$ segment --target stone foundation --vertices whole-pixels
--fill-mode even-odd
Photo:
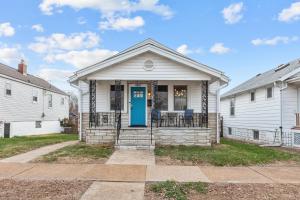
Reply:
[[[217,117],[216,113],[208,113],[208,128],[212,129],[211,130],[210,135],[210,139],[212,143],[216,143],[217,126]]]
[[[87,144],[114,144],[115,142],[116,137],[116,133],[115,129],[86,129],[85,134],[86,132],[86,135],[85,140]]]
[[[203,128],[162,128],[158,129],[153,129],[154,139],[155,137],[155,143],[159,145],[185,145],[190,146],[194,145],[199,146],[210,146],[211,144],[211,129]]]

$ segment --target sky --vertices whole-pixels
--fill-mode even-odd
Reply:
[[[72,90],[67,81],[69,76],[75,71],[113,55],[126,48],[148,38],[152,38],[165,45],[202,63],[223,71],[231,80],[225,91],[260,73],[287,62],[300,58],[300,0],[245,0],[241,1],[225,0],[133,0],[35,0],[28,1],[17,0],[1,1],[0,14],[0,62],[16,68],[21,59],[25,59],[29,73],[44,78],[65,91]]]

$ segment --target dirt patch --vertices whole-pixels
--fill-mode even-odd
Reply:
[[[294,184],[209,184],[207,189],[207,193],[203,194],[200,194],[194,191],[187,194],[187,199],[196,200],[204,200],[208,199],[213,200],[229,200],[234,199],[253,200],[264,199],[281,200],[285,199],[294,200],[300,199],[300,185]],[[145,200],[162,200],[165,198],[160,194],[155,193],[150,190],[150,183],[147,183],[145,190]]]
[[[109,159],[107,158],[97,158],[79,157],[58,157],[57,160],[53,161],[51,161],[51,163],[58,164],[103,164]],[[32,163],[45,163],[45,159],[44,161],[43,158],[39,158],[34,160],[33,159]]]
[[[29,200],[27,199],[34,200],[47,200],[51,199],[70,200],[70,199],[75,200],[79,199],[92,183],[91,181],[34,181],[16,180],[6,179],[4,180],[0,180],[0,199],[11,200]]]

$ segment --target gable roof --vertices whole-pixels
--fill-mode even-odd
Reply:
[[[277,81],[285,81],[296,73],[300,72],[300,60],[295,60],[288,63],[280,65],[277,67],[265,72],[261,74],[259,74],[243,83],[234,88],[227,92],[222,95],[221,98],[224,98],[238,94],[251,90],[271,84]]]
[[[104,60],[95,64],[82,69],[75,72],[73,76],[70,77],[69,82],[74,82],[80,78],[101,69],[108,67],[112,65],[126,60],[135,56],[149,51],[167,57],[172,60],[182,63],[186,65],[214,76],[221,79],[222,81],[227,82],[229,81],[229,77],[225,76],[223,72],[200,63],[179,53],[176,51],[163,45],[160,43],[152,39],[147,39],[139,43],[120,52],[119,53]]]
[[[63,95],[67,95],[65,92],[59,89],[51,84],[45,80],[29,74],[25,75],[21,74],[17,69],[10,67],[1,63],[0,64],[0,74],[16,79],[22,82],[36,86],[52,92],[58,93]]]

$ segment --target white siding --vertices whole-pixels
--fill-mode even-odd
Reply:
[[[269,99],[266,98],[266,88],[260,88],[256,90],[256,98],[255,102],[250,102],[250,92],[245,93],[235,97],[235,115],[230,117],[230,99],[228,98],[221,100],[221,114],[224,120],[224,127],[231,127],[248,129],[269,130],[274,130],[279,128],[280,124],[280,89],[274,87],[273,98]]]
[[[153,53],[144,53],[128,60],[114,65],[94,73],[87,77],[87,79],[104,80],[157,80],[210,80],[211,78],[209,75],[192,68],[173,61],[171,60]],[[147,60],[152,60],[154,64],[154,68],[151,72],[144,69],[144,62]]]
[[[295,114],[297,111],[297,107],[298,107],[297,103],[298,97],[298,90],[297,88],[290,85],[289,85],[286,89],[282,91],[283,99],[282,109],[283,125],[283,129],[289,129],[293,128],[296,124],[296,119]]]
[[[7,122],[30,122],[32,123],[36,121],[56,121],[56,125],[59,119],[68,118],[69,112],[69,101],[68,96],[63,95],[51,92],[26,84],[16,81],[0,77],[0,121]],[[11,84],[12,94],[11,96],[5,96],[5,86],[6,82]],[[48,108],[47,94],[52,94],[53,104],[53,108]],[[36,90],[38,94],[38,102],[36,103],[33,102],[33,94]],[[61,98],[64,98],[64,105],[61,105]],[[42,118],[42,113],[46,114],[44,118]],[[27,131],[24,126],[23,131],[25,132]],[[13,135],[13,128],[11,132]]]

